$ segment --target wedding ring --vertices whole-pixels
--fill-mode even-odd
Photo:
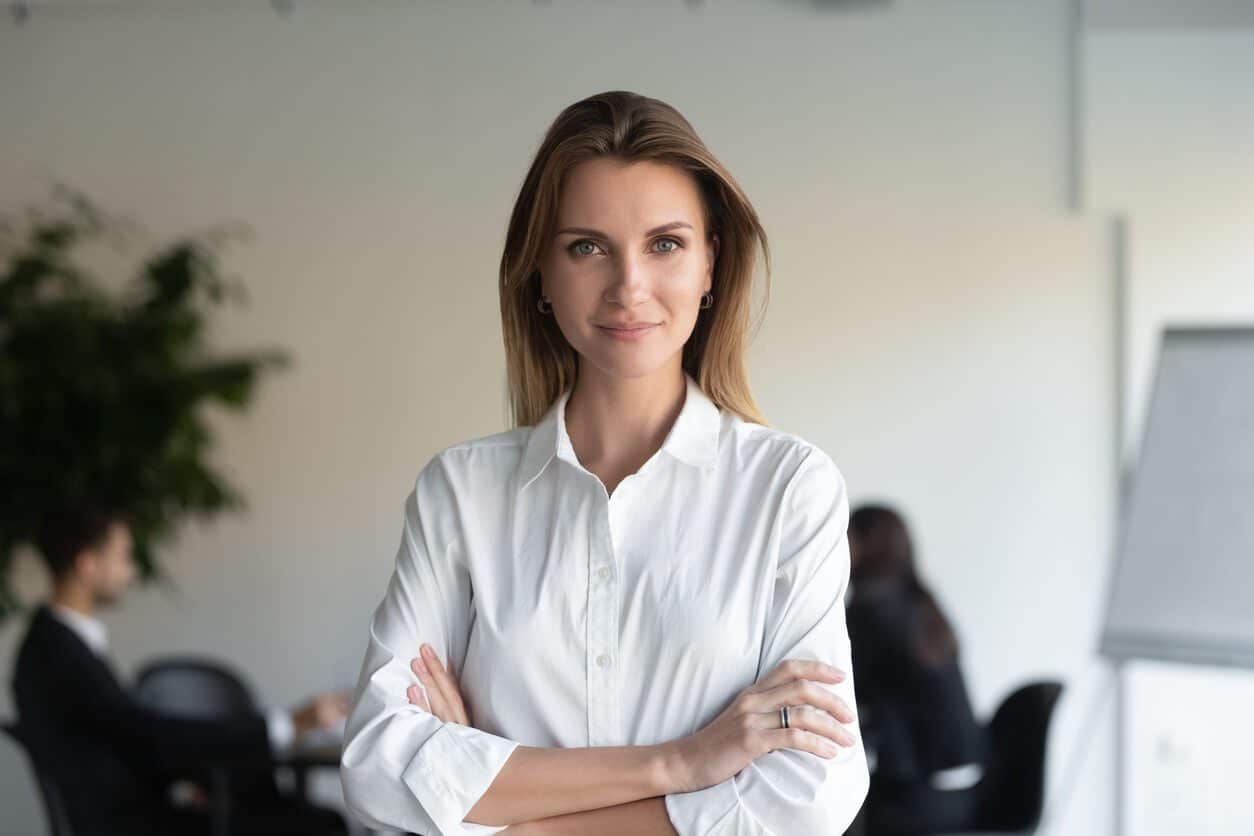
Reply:
[[[789,728],[790,724],[789,713],[789,706],[784,706],[780,708],[780,714],[781,728]]]

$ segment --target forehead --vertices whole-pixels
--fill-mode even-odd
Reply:
[[[633,234],[675,220],[686,220],[698,231],[703,228],[703,209],[699,191],[692,175],[675,165],[650,161],[625,162],[607,157],[582,162],[568,172],[562,187],[558,216],[558,227],[570,225],[593,227],[610,233]]]
[[[130,543],[131,539],[131,534],[129,526],[124,522],[116,520],[110,524],[107,536],[107,544],[113,546],[122,546]]]

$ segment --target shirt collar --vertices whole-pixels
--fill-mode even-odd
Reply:
[[[720,408],[705,394],[691,374],[685,371],[686,390],[684,403],[678,416],[662,444],[662,450],[681,461],[698,468],[713,468],[716,461],[720,423]],[[571,393],[571,388],[562,393],[542,419],[534,426],[525,446],[517,472],[521,490],[537,477],[555,456],[578,465],[578,460],[566,429],[565,408]]]
[[[108,643],[107,630],[104,624],[98,619],[75,610],[56,604],[50,604],[49,611],[64,624],[76,632],[91,649],[98,654],[103,654],[107,651]]]

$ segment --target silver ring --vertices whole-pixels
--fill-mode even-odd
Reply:
[[[789,728],[790,724],[789,711],[789,706],[784,706],[780,708],[781,728]]]

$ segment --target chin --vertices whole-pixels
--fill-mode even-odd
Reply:
[[[667,365],[669,357],[658,358],[653,356],[625,356],[626,352],[617,356],[605,357],[599,357],[591,362],[606,376],[628,379],[646,377],[656,373]]]
[[[114,608],[121,600],[124,593],[107,593],[103,594],[97,594],[95,601],[98,607],[107,608]]]

